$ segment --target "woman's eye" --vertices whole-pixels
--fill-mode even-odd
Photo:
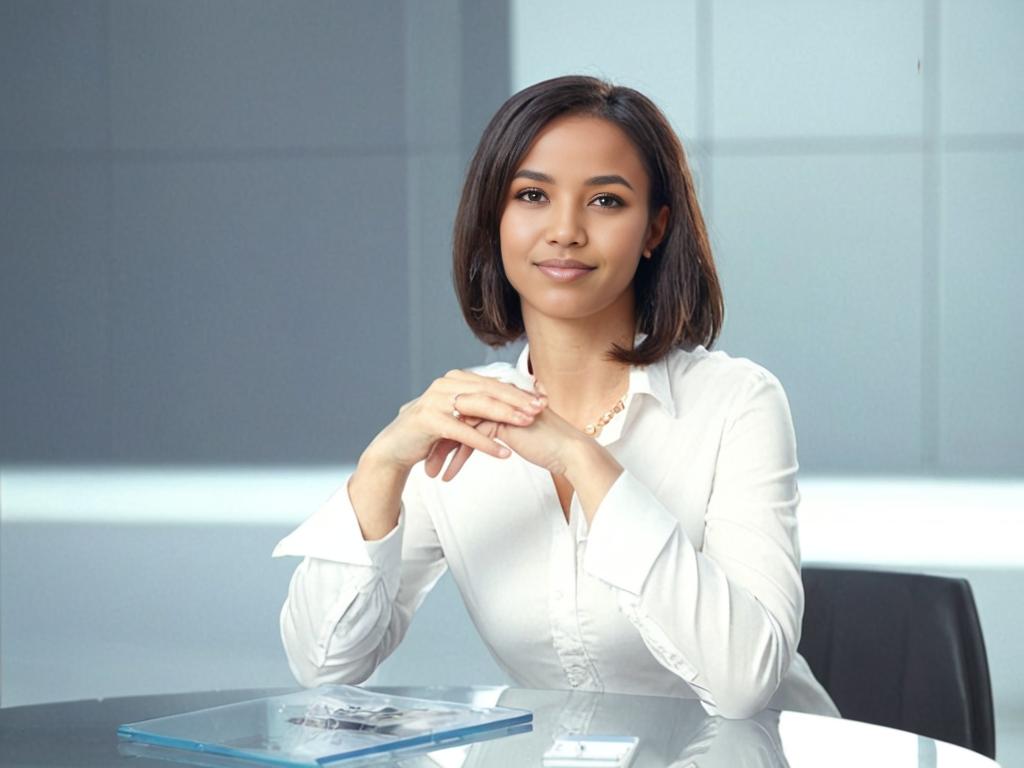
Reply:
[[[599,207],[618,207],[622,205],[622,201],[615,196],[607,194],[603,194],[596,197],[593,202],[597,203]]]
[[[540,190],[534,189],[526,189],[517,194],[517,198],[530,203],[538,203],[543,201],[544,195]]]

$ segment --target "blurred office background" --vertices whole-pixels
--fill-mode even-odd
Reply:
[[[136,2],[129,0],[0,0],[0,516],[0,705],[147,692],[292,684],[277,637],[276,616],[294,563],[268,559],[274,543],[343,483],[366,441],[439,372],[515,354],[485,349],[464,329],[450,285],[450,227],[467,161],[488,117],[515,89],[568,71],[599,75],[646,91],[665,109],[689,149],[726,293],[727,321],[719,349],[752,358],[778,374],[790,396],[800,445],[805,559],[966,575],[974,584],[992,664],[1001,761],[1024,760],[1024,668],[1017,663],[1024,587],[1024,337],[1018,323],[1024,232],[1024,4],[1013,0],[938,0],[853,2],[702,0],[627,3],[523,0],[350,0],[346,2]],[[373,679],[380,683],[502,682],[446,579],[431,596],[405,642]]]

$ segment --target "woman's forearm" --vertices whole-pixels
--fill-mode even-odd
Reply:
[[[579,440],[572,443],[567,458],[565,476],[573,487],[589,524],[593,521],[594,514],[612,486],[624,470],[608,450],[589,437],[582,436]]]
[[[378,459],[369,447],[360,458],[356,470],[348,481],[348,494],[357,518],[364,540],[370,541],[384,538],[397,524],[401,507],[401,498],[410,470]]]

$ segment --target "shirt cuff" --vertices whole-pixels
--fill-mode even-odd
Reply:
[[[293,556],[308,557],[346,564],[379,567],[385,572],[400,563],[404,523],[404,505],[402,506],[397,524],[386,536],[379,540],[365,542],[349,497],[347,484],[340,488],[315,512],[295,530],[279,542],[272,553],[272,557]]]
[[[595,513],[588,537],[583,565],[587,573],[615,587],[639,596],[655,561],[678,526],[678,522],[653,495],[647,488],[625,470],[607,492]]]

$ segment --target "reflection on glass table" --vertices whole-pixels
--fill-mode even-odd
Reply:
[[[637,737],[638,744],[630,766],[641,768],[671,766],[675,768],[779,768],[865,768],[992,768],[997,763],[974,752],[913,734],[852,721],[788,712],[766,711],[749,720],[729,720],[708,715],[696,700],[569,691],[552,691],[494,687],[391,687],[375,689],[402,696],[527,709],[533,712],[533,731],[383,763],[411,768],[515,767],[544,766],[544,755],[562,735]],[[169,761],[119,755],[116,731],[120,724],[285,693],[279,689],[131,697],[0,709],[0,764],[5,767],[63,768],[171,766]],[[240,768],[251,763],[231,762]]]
[[[534,727],[530,733],[434,753],[397,762],[401,766],[455,768],[485,766],[542,766],[544,753],[560,735],[570,733],[639,737],[633,768],[663,767],[684,768],[815,768],[874,767],[915,768],[992,768],[996,763],[969,750],[900,731],[862,723],[799,713],[767,710],[749,720],[732,720],[708,715],[696,700],[569,691],[545,691],[508,688],[387,688],[392,692],[502,706],[530,709],[534,714]]]

